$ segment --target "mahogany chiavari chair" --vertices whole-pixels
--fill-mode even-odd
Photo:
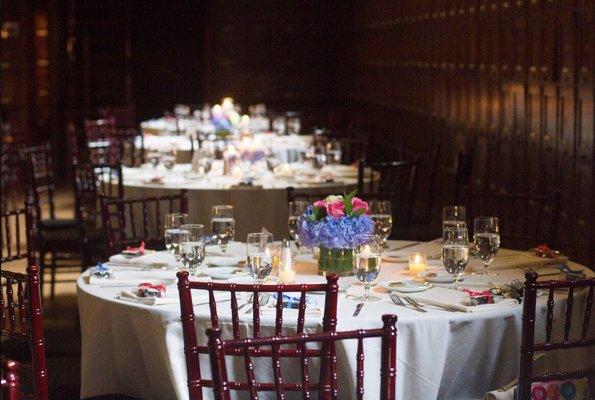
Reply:
[[[23,259],[27,260],[27,270],[26,274],[7,271],[3,267],[0,271],[0,296],[1,330],[2,336],[11,339],[28,344],[31,355],[31,364],[23,364],[23,368],[30,369],[33,377],[34,399],[47,399],[47,370],[45,358],[45,341],[43,331],[39,270],[35,263],[35,222],[31,204],[26,204],[24,209],[20,209],[9,212],[2,213],[0,232],[1,240],[1,255],[0,264]],[[2,347],[4,351],[6,345],[4,341]]]
[[[56,271],[60,266],[57,261],[64,259],[71,259],[73,255],[78,256],[80,249],[78,242],[78,224],[76,218],[58,218],[56,214],[55,197],[55,181],[51,147],[48,143],[43,145],[24,148],[20,150],[21,157],[24,161],[26,174],[28,178],[27,187],[28,199],[33,202],[38,230],[37,247],[39,254],[39,265],[41,269],[42,287],[46,269],[50,267],[51,277],[51,298],[55,296]],[[50,255],[50,265],[46,264],[46,255]],[[47,208],[47,217],[44,212]]]
[[[31,371],[33,386],[33,393],[28,397],[36,399],[48,399],[47,368],[45,354],[45,341],[43,329],[39,270],[37,266],[28,266],[25,274],[17,273],[4,270],[0,271],[0,308],[2,316],[1,323],[1,332],[4,337],[25,343],[29,346],[31,363],[23,363],[23,367]]]
[[[202,378],[199,361],[199,354],[209,354],[208,346],[198,346],[195,319],[191,290],[208,290],[211,327],[219,328],[219,316],[215,292],[219,291],[230,293],[231,322],[233,330],[233,337],[236,341],[241,339],[240,328],[238,293],[251,293],[252,310],[253,338],[260,338],[261,330],[259,295],[263,293],[274,293],[278,295],[275,304],[275,324],[274,329],[276,337],[283,335],[283,293],[299,293],[299,300],[296,331],[298,335],[304,334],[306,319],[306,294],[313,292],[325,292],[325,305],[323,313],[323,332],[335,332],[337,319],[338,276],[334,274],[328,275],[326,283],[310,284],[290,284],[268,285],[207,282],[190,281],[188,271],[182,271],[177,273],[183,331],[190,400],[199,400],[203,398],[202,387],[212,388],[216,384],[211,380]],[[253,357],[298,357],[306,353],[309,357],[320,356],[320,350],[306,350],[303,346],[295,349],[285,349],[274,352],[269,349],[256,349],[248,353]],[[230,385],[237,390],[251,390],[250,383],[235,383]],[[226,353],[234,355],[244,354],[237,350]],[[307,365],[302,364],[305,373],[307,374]],[[272,384],[268,386],[269,390],[273,388]]]
[[[109,118],[92,120],[87,119],[84,123],[85,135],[87,142],[105,140],[115,136],[116,132],[116,119],[113,117],[107,117]]]
[[[535,352],[542,352],[566,350],[576,348],[582,349],[595,346],[595,336],[590,335],[589,331],[595,287],[595,278],[570,281],[537,281],[538,275],[535,271],[525,274],[526,279],[524,288],[523,313],[523,320],[518,391],[518,400],[528,400],[532,399],[531,388],[532,383],[582,378],[595,375],[595,361],[590,367],[574,371],[566,371],[540,375],[534,373],[533,365]],[[567,289],[563,339],[558,341],[552,340],[554,304],[554,290]],[[536,310],[537,290],[548,292],[545,331],[545,342],[535,343]],[[579,338],[574,339],[570,337],[572,322],[573,307],[576,292],[582,289],[588,290],[584,301],[584,311],[582,317],[582,327]]]
[[[412,224],[412,211],[414,207],[415,194],[418,177],[417,171],[420,160],[408,161],[369,162],[363,159],[359,162],[358,185],[358,193],[364,197],[375,196],[379,198],[390,200],[392,204],[393,216],[399,223],[394,226],[391,236],[396,237],[403,236],[394,228],[406,229]]]
[[[164,217],[168,213],[179,212],[188,213],[187,189],[182,189],[179,194],[128,199],[116,198],[110,198],[100,195],[100,201],[105,242],[108,255],[113,255],[123,250],[128,246],[138,246],[140,242],[144,241],[147,248],[160,249],[165,247],[163,232]]]
[[[73,162],[74,173],[75,213],[79,228],[79,236],[83,261],[83,269],[91,265],[96,261],[100,261],[106,259],[104,234],[102,226],[101,208],[99,202],[100,195],[112,198],[122,198],[124,193],[121,165],[106,165],[81,162],[75,158]]]
[[[2,399],[7,400],[18,400],[20,395],[20,384],[19,375],[20,365],[18,362],[8,359],[2,360],[2,374],[0,382],[2,397]]]
[[[318,392],[318,399],[335,400],[349,395],[338,389],[349,385],[339,385],[336,372],[337,357],[334,350],[338,341],[357,340],[356,365],[355,381],[356,385],[356,399],[364,399],[365,366],[364,339],[381,338],[381,348],[380,385],[377,398],[384,400],[396,400],[396,315],[382,315],[383,327],[376,329],[358,330],[338,332],[329,332],[260,338],[221,340],[219,330],[211,328],[207,330],[212,371],[215,384],[215,400],[231,400],[231,392],[245,385],[251,400],[257,400],[260,392],[275,392],[277,399],[282,399],[287,391],[300,391],[303,399],[310,399],[312,392]],[[251,357],[253,352],[264,351],[263,347],[267,348],[271,354],[272,367],[274,378],[273,382],[261,383],[255,376],[253,363]],[[285,382],[280,357],[283,351],[282,346],[292,346],[296,346],[295,352],[300,364],[291,367],[302,370],[301,382]],[[239,355],[243,355],[247,378],[245,383],[239,383],[228,379],[226,363],[226,355],[234,352]],[[312,382],[308,371],[309,357],[307,344],[320,343],[321,349],[320,353],[321,363],[318,381]]]
[[[475,217],[484,216],[497,216],[500,220],[500,234],[503,247],[526,250],[544,242],[550,246],[555,246],[558,230],[558,220],[561,203],[561,193],[560,189],[548,195],[538,195],[502,193],[492,193],[474,192],[467,189],[465,193],[468,219],[471,227]]]

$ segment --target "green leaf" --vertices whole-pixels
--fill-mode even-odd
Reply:
[[[353,210],[352,207],[352,203],[351,201],[353,197],[357,194],[357,189],[354,189],[353,191],[348,194],[343,196],[344,206],[344,210],[346,215],[352,215]]]

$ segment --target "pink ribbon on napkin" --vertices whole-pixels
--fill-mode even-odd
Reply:
[[[141,244],[137,247],[128,246],[126,250],[126,252],[131,253],[137,253],[140,255],[144,255],[145,251],[145,242],[141,240]]]

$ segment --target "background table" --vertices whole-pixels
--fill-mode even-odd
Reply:
[[[219,204],[229,204],[234,206],[236,240],[245,240],[248,233],[260,231],[263,227],[272,232],[277,241],[289,236],[287,225],[288,214],[286,189],[289,185],[313,193],[341,193],[353,191],[357,183],[357,170],[354,166],[352,173],[347,176],[337,176],[333,182],[296,182],[287,177],[275,177],[268,175],[254,182],[255,186],[237,186],[240,180],[229,176],[214,176],[207,179],[188,180],[183,178],[185,171],[189,171],[190,165],[177,165],[171,178],[167,178],[163,183],[147,183],[147,176],[152,173],[150,169],[143,170],[136,168],[124,168],[124,198],[134,198],[161,195],[169,195],[182,189],[188,189],[188,203],[190,220],[194,223],[202,223],[209,229],[212,207]],[[322,171],[332,172],[334,168],[330,167]]]
[[[425,314],[394,305],[379,288],[374,293],[383,297],[381,301],[365,305],[358,317],[351,317],[357,302],[340,293],[338,305],[338,330],[380,327],[382,314],[393,313],[398,315],[397,378],[397,399],[480,399],[486,391],[505,385],[516,377],[518,368],[522,306],[518,305],[491,311],[471,313],[456,313],[431,309]],[[186,373],[179,305],[147,306],[114,299],[121,288],[87,285],[84,273],[77,281],[82,336],[81,397],[115,392],[147,399],[187,399]],[[366,347],[366,399],[375,399],[379,382],[378,368],[380,356],[380,345],[377,340]],[[340,363],[340,371],[351,371],[341,379],[342,385],[353,384],[355,344],[347,342],[339,351],[339,357],[344,353],[351,354],[350,363]],[[403,278],[406,264],[384,263],[379,280]],[[208,324],[208,306],[196,306],[198,340],[206,341],[204,332]],[[587,349],[564,359],[568,363],[577,364],[595,357],[594,349]],[[432,255],[439,250],[439,244],[430,242],[403,250],[404,254],[422,250]],[[498,270],[501,275],[496,279],[507,281],[522,277],[523,271],[517,268]],[[306,255],[298,265],[300,274],[315,274],[316,264]],[[555,325],[563,321],[564,299],[557,299],[554,318]],[[527,259],[524,254],[519,253],[500,258],[503,264],[513,265],[515,259],[520,263]],[[321,327],[321,317],[308,317],[308,327]],[[545,298],[539,297],[537,316],[544,316]],[[543,324],[546,318],[539,318],[536,338],[543,337]],[[201,359],[201,371],[209,372],[208,358],[204,355]],[[247,330],[251,323],[251,315],[242,315],[242,324]],[[582,315],[580,301],[575,301],[574,315]],[[469,268],[481,268],[477,259],[473,260]],[[221,312],[219,320],[224,322],[230,316]],[[580,318],[573,318],[574,322],[580,330]],[[227,310],[229,303],[223,303],[221,310]],[[316,296],[319,302],[323,303],[323,296]],[[263,324],[267,325],[267,318],[263,317]],[[304,279],[317,280],[319,276]],[[590,276],[594,275],[591,270],[586,270]],[[269,316],[268,325],[273,325]],[[573,268],[581,267],[570,263]],[[174,285],[169,290],[177,290]]]

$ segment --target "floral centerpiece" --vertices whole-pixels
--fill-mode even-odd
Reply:
[[[346,195],[335,195],[329,196],[310,205],[300,220],[300,241],[306,246],[319,248],[318,262],[319,273],[323,274],[333,272],[341,276],[351,275],[353,267],[353,249],[363,243],[363,236],[373,234],[374,224],[369,215],[369,205],[359,198],[355,197],[356,191]]]

